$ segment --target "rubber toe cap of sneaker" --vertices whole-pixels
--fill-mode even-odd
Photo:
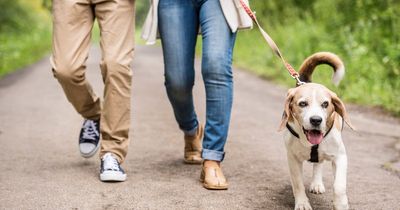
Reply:
[[[93,152],[96,148],[96,145],[89,143],[81,143],[80,145],[79,143],[80,152],[83,154],[89,154]]]

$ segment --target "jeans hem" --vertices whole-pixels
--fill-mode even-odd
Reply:
[[[202,157],[205,161],[206,160],[223,161],[225,156],[225,152],[218,151],[214,150],[203,149],[202,153]]]
[[[192,136],[196,135],[199,124],[197,120],[196,123],[196,125],[191,129],[190,130],[186,130],[181,128],[181,129],[184,133],[186,135]]]

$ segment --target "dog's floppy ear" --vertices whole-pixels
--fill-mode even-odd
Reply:
[[[295,94],[295,88],[292,88],[288,90],[286,99],[285,101],[284,110],[280,126],[279,127],[278,131],[282,131],[285,128],[291,113],[291,109],[290,105],[292,101]]]
[[[335,110],[343,119],[346,123],[352,130],[356,130],[354,126],[351,123],[346,110],[344,104],[334,92],[330,91],[330,94],[332,98],[332,102],[334,106]]]

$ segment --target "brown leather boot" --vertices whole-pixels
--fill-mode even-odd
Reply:
[[[200,180],[203,184],[203,185],[206,189],[215,190],[224,190],[228,189],[228,184],[226,179],[223,173],[219,163],[216,161],[206,160],[203,164],[201,173]]]
[[[195,135],[194,136],[190,136],[186,135],[184,137],[185,142],[184,153],[184,162],[190,164],[201,164],[202,160],[201,156],[202,146],[201,142],[204,134],[204,129],[203,125],[199,124]]]

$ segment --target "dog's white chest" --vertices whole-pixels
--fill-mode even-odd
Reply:
[[[291,138],[287,144],[287,148],[298,160],[303,161],[309,161],[317,156],[318,158],[317,157],[318,162],[326,161],[330,161],[334,159],[337,155],[340,149],[336,143],[336,142],[323,142],[322,144],[318,145],[318,150],[317,148],[314,152],[311,147],[304,146],[299,140],[300,139]],[[330,139],[330,141],[333,141],[333,139]]]

